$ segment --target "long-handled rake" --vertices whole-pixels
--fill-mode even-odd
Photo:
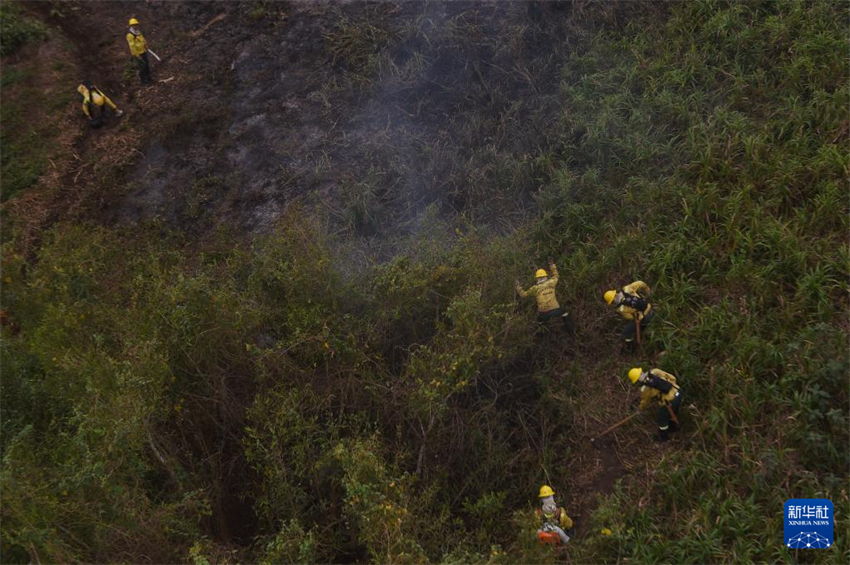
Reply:
[[[640,411],[630,415],[607,429],[591,440],[591,443],[595,445],[596,441],[609,433],[642,413]]]

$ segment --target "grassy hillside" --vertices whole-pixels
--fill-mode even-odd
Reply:
[[[455,200],[468,217],[426,218],[401,255],[353,273],[349,268],[352,231],[340,232],[315,208],[294,208],[280,218],[275,233],[241,244],[225,226],[200,244],[160,224],[127,228],[61,221],[45,235],[35,258],[20,256],[13,240],[3,247],[2,299],[11,321],[2,328],[2,550],[4,562],[91,562],[298,563],[321,562],[838,563],[850,560],[847,481],[850,403],[847,384],[849,106],[847,8],[835,2],[689,2],[641,9],[624,20],[576,3],[571,18],[581,18],[581,8],[615,18],[584,37],[546,36],[551,45],[522,43],[547,27],[520,32],[507,60],[538,61],[549,49],[560,56],[528,74],[549,73],[556,86],[514,108],[496,93],[480,114],[445,112],[452,149],[444,154]],[[678,376],[685,392],[682,433],[664,447],[651,444],[652,416],[632,422],[599,454],[587,440],[636,408],[636,392],[623,383],[629,366],[657,366]],[[386,62],[412,43],[426,53],[427,37],[381,33],[338,14],[337,36],[326,38],[328,49],[373,42],[374,50],[348,51],[345,89],[353,96],[388,83]],[[557,296],[576,316],[580,331],[574,343],[536,325],[532,304],[516,300],[512,280],[529,276],[551,253],[563,275]],[[836,505],[836,545],[828,550],[791,552],[782,545],[782,505],[786,498],[827,497]],[[643,350],[633,356],[619,352],[618,321],[602,300],[603,291],[638,278],[650,283],[657,317]],[[532,509],[541,483],[552,483],[581,529],[564,555],[536,545]],[[535,205],[519,228],[497,236],[481,222],[530,197]],[[598,459],[619,459],[616,490],[602,488]],[[351,222],[358,229],[388,213],[367,202]],[[375,173],[371,182],[389,191],[399,178]],[[476,123],[490,147],[462,133]]]
[[[58,146],[67,142],[67,134],[63,135],[62,121],[75,94],[73,89],[64,90],[59,84],[73,81],[76,70],[69,44],[62,36],[22,9],[16,3],[4,1],[0,6],[0,53],[4,58],[0,87],[3,91],[3,103],[0,107],[0,119],[3,125],[1,137],[0,167],[3,183],[0,202],[4,202],[20,191],[35,185],[48,170],[51,160],[56,160]]]

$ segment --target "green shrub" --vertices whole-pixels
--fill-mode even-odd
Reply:
[[[0,40],[0,55],[5,56],[12,54],[26,43],[43,41],[49,36],[47,28],[42,23],[27,16],[18,3],[7,0],[0,4]]]
[[[640,447],[649,431],[634,423],[624,462],[639,462],[582,522],[568,558],[576,562],[844,562],[850,553],[843,536],[830,551],[795,555],[778,542],[783,523],[776,503],[792,495],[832,498],[839,530],[847,531],[850,502],[845,489],[850,406],[846,323],[848,282],[846,108],[848,103],[846,13],[832,3],[685,3],[604,30],[562,52],[559,91],[533,100],[555,106],[549,121],[508,101],[507,78],[478,70],[472,91],[488,115],[458,112],[457,146],[422,135],[413,145],[430,159],[411,166],[391,150],[374,150],[370,172],[348,186],[349,232],[378,234],[379,213],[413,171],[440,177],[456,201],[484,199],[497,210],[533,191],[540,212],[512,234],[501,236],[462,218],[446,226],[435,211],[394,258],[372,265],[348,255],[351,243],[303,208],[284,215],[273,233],[245,244],[211,237],[197,253],[160,233],[57,224],[46,236],[34,261],[4,256],[3,301],[20,329],[3,328],[2,436],[3,552],[23,561],[34,547],[44,561],[332,562],[549,563],[561,558],[535,541],[534,494],[544,480],[568,495],[589,447],[575,422],[601,425],[591,401],[627,406],[629,399],[610,396],[610,381],[637,359],[613,353],[619,319],[601,300],[603,290],[641,278],[650,284],[656,316],[640,359],[677,374],[685,394],[682,438],[668,448]],[[369,7],[365,19],[340,13],[327,44],[346,71],[385,81],[402,94],[432,62],[416,55],[438,38],[442,55],[463,51],[466,39],[495,50],[479,21],[463,10],[440,28],[426,17],[395,33],[384,27],[385,7]],[[551,252],[562,273],[557,298],[577,316],[581,332],[573,346],[534,321],[534,304],[514,297],[513,278],[526,282]],[[499,58],[523,53],[536,32],[507,25]],[[540,141],[534,156],[509,140],[508,130]],[[200,180],[188,212],[202,204],[213,180]],[[410,41],[411,61],[398,59],[397,41]],[[247,541],[230,531],[249,521]]]

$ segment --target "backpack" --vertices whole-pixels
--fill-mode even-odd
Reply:
[[[623,295],[624,295],[622,305],[630,307],[640,312],[644,312],[648,305],[648,301],[645,299],[635,295],[628,294],[624,292]]]
[[[674,388],[678,390],[679,388],[678,386],[662,378],[655,375],[650,372],[646,381],[646,385],[657,390],[661,391],[665,395],[670,392],[670,390]]]

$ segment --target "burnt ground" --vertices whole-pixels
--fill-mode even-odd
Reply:
[[[451,2],[447,3],[199,2],[150,2],[138,3],[81,3],[59,18],[44,14],[74,42],[85,73],[127,111],[121,121],[96,132],[84,131],[75,149],[80,161],[67,172],[50,221],[73,214],[115,225],[161,224],[196,239],[222,228],[246,237],[270,231],[282,214],[293,207],[324,217],[334,230],[360,238],[369,246],[388,245],[395,238],[415,233],[432,217],[448,222],[459,218],[500,231],[510,230],[534,209],[533,194],[549,180],[560,144],[550,125],[558,116],[557,91],[564,50],[588,35],[583,3]],[[139,88],[123,36],[128,15],[139,17],[149,44],[165,61],[152,64],[156,86]],[[46,12],[45,4],[35,2],[34,9]],[[616,21],[616,10],[602,14]]]
[[[196,242],[223,230],[242,240],[270,231],[289,210],[321,217],[335,232],[379,258],[391,255],[435,218],[445,226],[461,221],[508,232],[534,211],[534,193],[549,181],[565,144],[557,135],[559,72],[566,53],[590,37],[592,25],[618,25],[624,7],[574,3],[452,2],[448,3],[200,2],[153,2],[71,4],[59,18],[43,2],[29,5],[69,38],[80,75],[88,76],[125,110],[125,116],[94,132],[86,128],[75,107],[67,113],[64,159],[57,159],[48,182],[11,201],[20,242],[37,241],[43,229],[61,219],[94,221],[127,229],[161,226]],[[564,500],[582,535],[599,495],[612,492],[618,478],[640,471],[661,453],[649,441],[650,417],[639,418],[591,448],[590,439],[633,409],[610,368],[626,359],[599,360],[593,353],[607,346],[592,338],[578,352],[587,386],[571,389],[569,369],[558,377],[569,391],[562,400],[576,405],[570,478],[564,480],[573,495]],[[139,17],[149,44],[165,61],[153,64],[155,86],[140,88],[123,39],[128,16]],[[577,360],[565,351],[564,367]]]
[[[320,3],[268,4],[259,15],[246,15],[242,5],[195,4],[166,6],[175,21],[218,21],[194,38],[190,30],[174,49],[204,78],[183,93],[195,114],[182,114],[174,129],[149,145],[129,175],[132,185],[108,216],[114,222],[139,222],[158,216],[173,224],[191,224],[200,231],[222,223],[248,233],[267,232],[284,210],[296,203],[327,214],[335,225],[362,236],[385,236],[414,229],[423,210],[432,205],[445,217],[467,212],[518,220],[534,186],[509,186],[502,202],[472,202],[467,184],[485,181],[471,177],[466,162],[475,158],[476,145],[492,153],[489,160],[494,163],[500,153],[534,152],[532,141],[473,139],[481,122],[504,120],[507,113],[522,117],[513,100],[540,88],[517,72],[504,78],[494,62],[499,58],[488,42],[498,40],[504,18],[522,9],[500,4],[351,4],[332,9]],[[512,89],[501,100],[493,96],[490,82]],[[466,27],[482,35],[478,41],[459,40]],[[167,62],[156,70],[159,77],[180,72]],[[554,94],[556,81],[542,86]],[[374,52],[374,42],[384,48]]]

